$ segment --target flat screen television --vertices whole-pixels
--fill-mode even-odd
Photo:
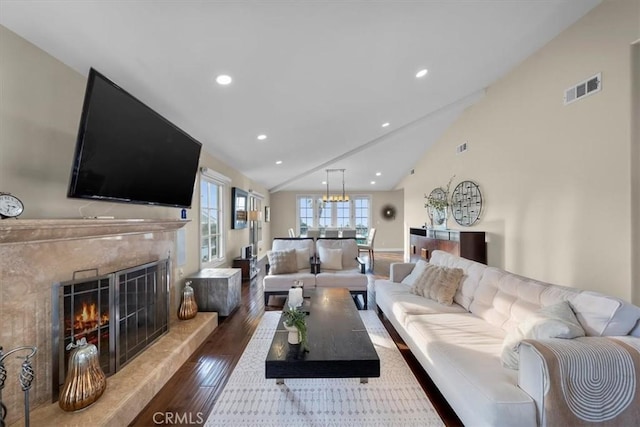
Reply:
[[[198,168],[201,144],[103,75],[92,68],[89,74],[74,156],[68,197],[175,207],[190,207]]]

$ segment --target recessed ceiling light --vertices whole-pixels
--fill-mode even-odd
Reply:
[[[428,71],[427,69],[422,69],[416,73],[416,78],[421,78],[427,75]]]
[[[282,160],[279,160],[275,162],[278,166],[279,165],[283,163]]]
[[[381,176],[381,172],[376,172],[375,176],[376,175],[377,176]]]
[[[267,135],[263,134],[261,134],[257,136],[258,141],[259,140],[263,140],[267,139]]]
[[[326,185],[327,183],[327,181],[322,181],[322,185]]]
[[[391,124],[388,122],[386,122],[382,124],[383,129],[385,127],[387,127]]]
[[[377,181],[371,181],[371,183],[373,186],[376,182]]]
[[[216,77],[216,82],[221,85],[227,85],[231,83],[232,82],[232,78],[228,75],[220,75]]]

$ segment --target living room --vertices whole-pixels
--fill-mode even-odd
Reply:
[[[595,3],[559,34],[513,66],[490,85],[440,113],[454,117],[434,138],[425,154],[404,153],[415,161],[390,190],[372,191],[354,187],[356,176],[347,169],[346,189],[371,195],[372,222],[378,227],[377,249],[409,251],[408,227],[420,227],[427,221],[424,196],[434,188],[444,187],[453,175],[453,185],[468,179],[480,184],[485,203],[480,221],[471,228],[487,232],[488,265],[547,282],[608,294],[638,305],[640,301],[640,231],[636,219],[640,217],[640,81],[640,6],[636,0],[608,0]],[[26,40],[4,23],[9,1],[0,1],[0,72],[0,190],[16,194],[26,205],[20,220],[45,220],[107,216],[118,219],[179,220],[180,209],[68,199],[66,195],[87,77],[74,66],[70,66]],[[228,178],[225,200],[231,200],[231,187],[251,189],[271,211],[271,222],[263,221],[261,242],[256,249],[258,258],[264,259],[274,237],[284,236],[296,221],[295,200],[300,193],[323,195],[324,187],[276,190],[234,167],[218,152],[203,149],[199,165]],[[201,200],[196,196],[186,217],[191,221],[182,227],[184,260],[174,264],[171,304],[174,313],[180,300],[183,279],[201,269],[198,215]],[[3,326],[0,336],[6,348],[31,344],[40,335],[23,321],[1,317]],[[17,258],[2,256],[0,304],[5,315],[16,303],[16,290],[8,292],[16,277],[7,274]],[[600,73],[602,90],[566,106],[562,98],[566,89]],[[250,229],[232,230],[230,224],[225,229],[225,257],[227,267],[250,240]],[[380,209],[390,203],[398,209],[395,221],[385,221],[378,217]],[[71,279],[67,272],[37,278],[48,285]],[[5,341],[7,330],[24,329],[24,342]],[[456,155],[456,147],[465,141],[469,150]],[[441,117],[435,112],[424,121],[436,121]],[[8,253],[7,245],[0,245],[0,256]],[[125,73],[116,65],[112,73]],[[41,306],[43,318],[51,314]],[[187,121],[178,114],[171,119]]]

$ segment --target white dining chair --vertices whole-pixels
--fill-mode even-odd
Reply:
[[[366,243],[358,244],[358,252],[366,250],[368,252],[369,260],[370,267],[373,268],[374,260],[374,242],[376,231],[374,227],[369,230]]]

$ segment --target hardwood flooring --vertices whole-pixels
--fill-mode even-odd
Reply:
[[[240,307],[229,316],[221,319],[219,325],[206,340],[138,415],[130,426],[183,425],[203,425],[257,326],[265,310],[280,310],[281,306],[264,306],[261,288],[264,266],[261,266],[261,272],[252,282],[244,281],[242,288],[242,298]],[[392,336],[405,359],[441,417],[447,426],[461,426],[462,424],[432,382],[387,320],[382,318],[383,323]],[[388,277],[390,263],[402,261],[402,253],[376,252],[374,271],[368,272],[378,277]],[[375,304],[371,304],[369,309],[376,309]],[[279,302],[272,299],[272,303]]]

